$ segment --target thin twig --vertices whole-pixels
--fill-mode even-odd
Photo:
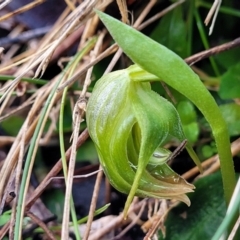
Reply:
[[[167,201],[163,199],[161,202],[161,204],[158,212],[157,213],[157,221],[155,221],[155,225],[154,223],[144,238],[144,240],[147,240],[151,239],[151,238],[156,232],[159,227],[159,226],[169,212],[172,208],[167,208]]]
[[[167,13],[169,12],[184,2],[185,2],[185,0],[182,0],[178,1],[172,4],[168,7],[163,10],[147,20],[138,27],[137,29],[140,30],[144,29],[145,27],[149,25],[163,16]]]
[[[86,77],[84,82],[83,89],[81,92],[80,96],[74,108],[73,115],[73,120],[74,126],[73,135],[72,150],[69,162],[69,166],[68,170],[66,186],[65,198],[64,207],[63,218],[61,236],[62,239],[66,239],[68,235],[69,231],[69,220],[70,204],[70,200],[72,189],[73,178],[75,166],[76,158],[76,148],[78,136],[82,119],[85,114],[86,108],[86,99],[85,94],[86,96],[87,89],[91,83],[91,76],[93,68],[94,67],[92,67],[88,69]],[[99,51],[102,44],[103,39],[105,35],[104,31],[99,37],[96,44],[94,50],[90,53],[92,53],[91,59],[95,59]]]
[[[112,240],[116,240],[120,239],[135,225],[142,215],[143,212],[146,205],[146,198],[145,200],[144,198],[143,203],[137,215],[133,220],[126,228],[121,231],[121,233],[114,237]]]
[[[62,91],[66,86],[72,85],[75,81],[79,80],[80,77],[87,72],[88,69],[93,66],[100,61],[106,57],[110,55],[115,52],[118,48],[117,44],[115,43],[110,47],[108,48],[103,52],[94,60],[88,64],[82,69],[81,69],[75,73],[73,77],[72,77],[67,81],[62,84],[58,89],[58,91]]]
[[[156,0],[151,0],[148,4],[144,9],[143,11],[135,22],[133,26],[133,27],[137,29],[138,27],[150,11],[155,4],[156,4]],[[107,68],[104,73],[105,74],[111,72],[113,68],[122,54],[122,49],[118,49],[118,50],[115,54]]]
[[[233,240],[235,236],[237,231],[238,231],[240,224],[240,217],[239,215],[238,219],[235,224],[227,240]]]
[[[27,11],[35,7],[40,4],[41,4],[47,0],[37,0],[35,1],[34,1],[16,10],[5,15],[1,17],[0,18],[0,22],[7,20],[7,19],[12,17],[16,15]]]
[[[88,240],[97,240],[102,239],[103,236],[112,230],[117,228],[118,227],[122,224],[125,223],[125,224],[127,223],[124,219],[123,213],[120,214],[120,215],[97,231],[93,233],[89,236]],[[143,201],[136,203],[132,203],[129,209],[128,214],[130,214],[132,212],[139,211],[139,210],[144,202],[145,201]]]
[[[16,218],[16,214],[17,204],[19,192],[19,185],[20,187],[22,168],[24,159],[25,149],[25,142],[27,129],[28,127],[29,120],[28,117],[24,123],[23,128],[25,128],[25,130],[23,130],[23,133],[22,138],[20,144],[20,148],[19,157],[16,170],[15,183],[15,187],[14,187],[16,195],[16,198],[14,202],[12,207],[11,222],[11,227],[9,233],[9,239],[12,240],[14,239],[14,229]]]
[[[198,53],[191,56],[185,59],[185,62],[190,65],[192,65],[201,60],[217,54],[221,52],[223,52],[240,46],[240,37],[232,41],[218,46],[212,48]]]
[[[84,110],[79,108],[79,113],[77,110],[75,113],[75,120],[74,135],[72,145],[72,149],[70,157],[68,171],[66,183],[65,199],[64,204],[63,219],[62,224],[61,239],[68,239],[69,231],[69,226],[70,206],[70,202],[72,189],[73,177],[75,166],[76,158],[78,134],[80,129],[80,124],[82,117],[84,113]]]
[[[79,175],[75,175],[74,174],[73,179],[76,179],[87,178],[96,174],[100,172],[101,170],[102,172],[102,168],[100,167],[99,169],[95,171],[88,174]],[[65,179],[65,177],[63,176],[56,176],[58,177],[54,177],[50,178],[47,184],[47,185],[52,181],[60,179]]]
[[[111,61],[108,66],[104,72],[103,76],[104,75],[108,73],[111,72],[114,67],[122,54],[122,50],[120,47],[114,55],[112,59],[111,60]]]
[[[205,176],[205,172],[213,165],[215,170],[217,166],[219,168],[220,166],[219,159],[218,155],[214,155],[214,156],[204,161],[202,164],[203,169],[206,169],[204,170],[204,174]],[[231,144],[231,148],[232,156],[236,156],[240,151],[240,137]],[[199,171],[198,167],[194,167],[182,175],[182,176],[184,179],[188,179],[194,176],[199,173]],[[202,175],[199,176],[202,177]]]
[[[13,0],[3,0],[0,5],[0,9],[4,8],[7,4],[8,4]]]
[[[91,226],[94,216],[94,212],[96,208],[97,200],[100,188],[100,186],[103,174],[103,171],[100,171],[97,176],[96,181],[93,192],[91,203],[88,216],[88,220],[86,226],[85,234],[84,235],[83,240],[87,240],[88,239],[91,228]],[[100,168],[101,170],[101,167]]]
[[[44,179],[35,190],[28,200],[26,205],[25,207],[26,211],[30,211],[29,210],[42,193],[45,189],[46,187],[49,183],[50,179],[51,179],[57,175],[62,169],[62,160],[60,159],[54,166]],[[85,129],[78,138],[77,147],[78,148],[86,141],[89,136],[87,129]],[[9,228],[10,224],[10,222],[7,222],[1,230],[0,228],[0,239],[6,234]],[[69,160],[72,148],[71,146],[66,152],[66,158],[67,162]]]
[[[126,0],[116,0],[118,5],[118,7],[120,11],[122,18],[122,22],[123,22],[127,24],[129,24],[128,14],[127,3],[126,5]]]
[[[212,34],[216,19],[221,5],[222,0],[215,0],[206,18],[204,22],[206,26],[207,26],[210,21],[212,19],[212,22],[212,23],[209,29],[209,35],[211,35]],[[212,17],[212,16],[214,13],[213,20]]]
[[[7,233],[9,229],[10,225],[10,221],[6,223],[0,230],[0,239],[4,239],[3,238]]]
[[[32,221],[38,225],[43,229],[47,236],[47,239],[52,240],[56,240],[56,239],[53,234],[42,220],[37,217],[36,215],[31,212],[26,212],[27,216],[31,218]]]
[[[40,196],[45,189],[49,182],[49,178],[50,179],[54,177],[61,171],[62,167],[62,161],[60,158],[58,161],[47,175],[35,190],[32,195],[28,201],[26,205],[26,209],[30,209],[31,207],[39,196]],[[87,129],[85,129],[80,135],[78,138],[77,144],[77,148],[78,148],[86,141],[89,136]],[[72,149],[72,147],[70,147],[66,152],[66,161],[68,161],[69,160]]]
[[[0,46],[5,47],[13,44],[20,43],[24,43],[34,38],[37,38],[42,36],[48,32],[51,28],[51,26],[47,26],[45,27],[36,29],[27,31],[21,33],[16,36],[9,36],[4,38],[0,38]]]

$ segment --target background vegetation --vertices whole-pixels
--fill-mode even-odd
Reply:
[[[132,63],[124,54],[116,55],[117,47],[93,11],[93,7],[99,9],[134,26],[148,36],[172,50],[185,60],[199,76],[218,104],[228,127],[236,172],[239,173],[240,129],[240,76],[239,49],[240,1],[223,0],[211,35],[208,34],[211,21],[206,27],[204,21],[213,4],[211,0],[151,1],[57,1],[32,1],[32,6],[18,0],[18,6],[5,1],[0,4],[2,8],[0,46],[2,50],[0,70],[1,90],[0,118],[1,122],[0,150],[0,198],[1,202],[0,231],[0,238],[11,239],[67,239],[69,234],[76,239],[122,239],[164,239],[212,239],[222,222],[228,220],[225,215],[227,208],[224,201],[222,184],[216,147],[210,128],[201,114],[191,102],[170,87],[166,89],[159,83],[152,83],[152,89],[170,100],[174,98],[174,103],[180,115],[187,138],[193,145],[204,167],[204,172],[201,176],[185,151],[175,158],[170,164],[173,169],[196,186],[195,192],[190,194],[191,207],[172,201],[156,201],[152,199],[135,199],[131,207],[128,221],[123,221],[122,211],[126,197],[111,188],[99,169],[97,153],[92,142],[89,138],[84,119],[86,103],[96,82],[104,73],[128,67]],[[176,143],[171,142],[166,146],[172,150],[176,148]],[[16,12],[19,7],[24,14]],[[235,202],[236,210],[239,203]],[[94,215],[99,215],[95,220]],[[230,234],[229,239],[234,239]]]

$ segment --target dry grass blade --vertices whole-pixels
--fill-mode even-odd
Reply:
[[[63,26],[58,29],[58,34],[55,35],[55,40],[49,44],[41,46],[40,49],[36,55],[36,57],[32,58],[28,64],[26,65],[21,74],[19,74],[17,78],[15,78],[11,84],[4,93],[0,100],[1,103],[5,99],[8,94],[9,96],[11,92],[16,86],[24,75],[31,70],[37,67],[34,77],[36,77],[40,74],[42,75],[46,68],[53,53],[59,44],[72,32],[77,28],[83,25],[89,18],[93,16],[93,7],[99,7],[99,9],[103,8],[112,1],[105,1],[104,4],[98,4],[98,1],[94,0],[95,1],[85,2],[75,9],[67,18],[64,22]]]
[[[209,35],[211,35],[213,31],[213,30],[216,20],[221,4],[222,0],[215,0],[206,18],[204,24],[205,22],[205,26],[206,24],[207,26],[212,18],[212,23],[209,30]]]
[[[20,148],[19,157],[17,163],[16,173],[15,180],[15,187],[14,187],[16,195],[17,196],[15,200],[12,208],[11,221],[11,226],[9,234],[10,239],[13,239],[14,237],[14,224],[16,220],[16,216],[17,202],[19,194],[19,188],[21,181],[22,168],[24,160],[25,150],[26,152],[25,145],[25,141],[27,129],[28,123],[26,119],[26,124],[24,125],[25,129],[23,132],[22,138],[20,144]]]
[[[44,230],[47,236],[47,239],[52,240],[56,240],[56,239],[53,234],[48,228],[44,222],[31,212],[27,212],[27,216],[31,218],[33,222],[34,222]]]
[[[104,235],[105,235],[109,232],[114,229],[116,229],[123,224],[129,223],[127,222],[129,221],[124,221],[124,217],[122,213],[120,214],[107,224],[105,224],[102,228],[97,231],[96,231],[89,236],[88,240],[97,240],[102,239]],[[144,203],[145,206],[145,201],[140,201],[142,202],[136,202],[138,203],[133,202],[130,207],[129,210],[128,215],[131,215],[132,212],[138,212],[141,208]]]
[[[71,11],[75,10],[75,7],[73,2],[69,0],[65,0],[66,4],[68,5],[69,9],[73,10]]]
[[[76,158],[76,149],[78,136],[81,122],[86,110],[86,99],[85,94],[86,96],[87,89],[91,82],[91,76],[93,68],[94,67],[92,67],[88,69],[86,77],[83,85],[83,89],[77,102],[74,108],[73,117],[74,128],[73,132],[73,136],[72,149],[69,163],[69,167],[67,176],[66,187],[65,197],[64,208],[63,216],[62,231],[61,235],[62,239],[66,239],[68,235],[69,231],[69,224],[70,202],[70,198],[72,190],[72,184]],[[102,33],[99,37],[94,49],[94,50],[91,55],[91,61],[96,58],[100,50],[105,33]]]
[[[234,227],[231,232],[227,240],[233,240],[235,236],[237,231],[238,231],[240,224],[240,215],[239,217],[234,226]]]
[[[59,160],[47,175],[36,189],[31,197],[28,201],[26,205],[26,209],[30,209],[33,204],[36,200],[42,193],[49,183],[49,181],[59,173],[62,169],[62,162],[60,158]],[[77,144],[77,148],[79,148],[86,140],[89,136],[87,129],[83,131],[78,138]],[[69,161],[72,149],[72,147],[70,147],[66,152],[66,160]]]
[[[15,141],[10,150],[2,168],[0,172],[1,176],[2,176],[0,184],[0,199],[2,199],[1,206],[5,205],[4,204],[2,197],[5,187],[4,187],[7,181],[7,180],[11,173],[15,168],[18,154],[19,154],[21,139],[22,134],[25,134],[25,125],[23,125]],[[38,93],[40,93],[36,99],[33,106],[29,113],[28,118],[28,119],[25,124],[29,123],[28,127],[27,128],[28,130],[26,134],[26,143],[27,145],[32,136],[34,130],[36,126],[39,116],[36,117],[37,112],[38,114],[39,109],[42,105],[49,93],[49,89],[45,87]]]
[[[35,1],[30,3],[24,6],[23,7],[16,10],[12,12],[1,17],[0,18],[0,22],[1,22],[9,18],[13,17],[13,16],[27,11],[46,1],[47,0],[37,0]]]
[[[3,0],[1,4],[0,5],[0,9],[4,8],[5,6],[9,4],[12,0]]]
[[[138,28],[138,27],[150,11],[155,4],[156,4],[156,0],[151,0],[144,9],[143,11],[140,15],[136,21],[133,25],[134,28]],[[112,71],[113,68],[119,59],[122,54],[122,50],[120,49],[118,49],[118,50],[115,54],[107,68],[104,73],[105,74],[106,74]],[[124,14],[123,9],[122,10],[119,6],[121,14]],[[120,4],[119,2],[120,6],[123,6]],[[124,18],[123,15],[122,18]]]
[[[65,87],[70,86],[76,81],[84,74],[86,73],[89,68],[93,66],[100,61],[106,57],[110,55],[115,52],[118,48],[117,44],[113,44],[113,45],[100,54],[97,58],[88,64],[82,69],[81,69],[74,74],[70,79],[61,85],[58,89],[58,91],[62,91]]]
[[[115,237],[114,236],[114,240],[116,240],[120,239],[135,225],[142,215],[146,205],[146,200],[147,199],[143,200],[143,203],[137,215],[126,228],[124,228],[120,234]]]
[[[95,185],[92,197],[92,199],[89,212],[88,219],[85,232],[83,239],[83,240],[87,240],[88,239],[91,228],[92,220],[93,222],[94,212],[96,208],[96,205],[99,191],[100,187],[101,180],[102,180],[103,173],[104,172],[100,171],[97,176]],[[102,167],[98,168],[101,169],[101,168]]]
[[[127,3],[126,5],[126,0],[117,0],[117,2],[122,18],[122,22],[127,23],[125,24],[129,24],[128,14]]]
[[[59,43],[63,40],[66,35],[70,32],[79,24],[79,18],[87,15],[97,3],[97,1],[92,1],[80,6],[73,12],[75,13],[70,14],[70,19],[74,19],[74,21],[69,23],[65,21],[65,29],[59,33],[62,33],[60,39],[54,40],[49,46],[49,44],[42,49],[41,48],[31,61],[24,66],[21,74],[19,74],[7,89],[2,97],[2,101],[6,96],[7,98],[3,105],[7,105],[8,99],[11,94],[10,93],[19,82],[21,78],[24,74],[32,69],[40,63],[40,68],[37,69],[37,73],[39,73],[40,69],[45,69],[46,63],[54,50]],[[1,169],[2,177],[0,194],[0,198],[2,198],[2,193],[4,190],[4,186],[11,172],[9,166],[13,166],[13,170],[16,162],[18,151],[18,145],[20,137],[24,130],[20,130],[19,134],[16,140],[11,149],[12,149],[13,153],[10,151],[8,157],[5,162],[3,168]],[[42,88],[43,94],[42,94],[40,89],[38,93],[39,94],[37,98],[33,107],[29,114],[29,123],[31,124],[35,115],[45,100],[48,93],[52,87],[48,85]],[[31,137],[32,132],[27,134],[26,145]],[[86,9],[86,6],[90,6],[90,8]],[[28,130],[34,129],[30,127]],[[12,158],[12,153],[14,156]],[[3,200],[2,203],[4,205]],[[54,36],[57,37],[59,36]]]
[[[140,30],[144,29],[145,27],[157,20],[166,14],[171,11],[175,8],[181,4],[185,2],[185,0],[180,0],[172,4],[168,7],[158,13],[152,17],[147,20],[138,27],[137,29]]]

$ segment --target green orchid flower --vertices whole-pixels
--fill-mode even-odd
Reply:
[[[228,205],[236,184],[236,180],[231,152],[229,137],[227,126],[225,121],[214,99],[203,84],[199,78],[183,60],[169,49],[149,38],[138,31],[106,14],[96,10],[96,12],[114,39],[124,52],[133,62],[139,66],[131,77],[132,81],[138,83],[148,81],[152,77],[151,81],[163,81],[189,99],[198,108],[209,123],[215,140],[221,165],[221,169],[225,200]],[[196,156],[188,145],[186,147],[193,160],[199,165]],[[143,118],[141,126],[137,127],[141,129],[141,139],[146,140],[143,135],[143,129],[146,125],[146,121],[144,125],[145,118]],[[142,92],[145,91],[145,95],[150,96],[150,90],[145,90],[142,84]],[[142,159],[142,148],[138,147],[139,151],[139,160]],[[136,111],[137,107],[134,107],[136,115],[141,119],[140,113]],[[148,105],[148,100],[142,99],[142,103]],[[149,110],[149,106],[146,106],[146,115]],[[139,178],[139,174],[137,172],[135,179]],[[139,94],[136,94],[136,98],[141,98]],[[141,74],[148,71],[149,75]],[[141,146],[144,144],[141,141]],[[133,186],[131,189],[135,189]],[[144,108],[139,108],[140,110]]]
[[[115,188],[124,193],[129,194],[124,211],[125,216],[132,200],[134,196],[172,199],[173,198],[184,202],[189,205],[191,203],[185,193],[193,192],[194,186],[188,183],[170,168],[167,164],[167,162],[172,153],[168,150],[163,148],[164,144],[170,140],[184,141],[186,138],[183,132],[180,118],[174,106],[168,101],[160,96],[152,90],[149,81],[156,77],[143,70],[138,65],[134,65],[126,69],[110,73],[104,76],[97,82],[87,105],[86,117],[89,133],[96,147],[102,167],[110,182]],[[187,143],[186,148],[197,164],[199,163],[198,158],[190,145]],[[135,80],[140,77],[144,82]]]

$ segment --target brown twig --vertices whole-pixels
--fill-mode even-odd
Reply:
[[[143,203],[137,215],[128,226],[121,231],[121,233],[114,237],[112,240],[118,240],[122,238],[137,222],[140,218],[141,217],[146,205],[146,198],[145,200],[144,198]]]
[[[214,156],[208,159],[202,163],[203,171],[204,169],[203,175],[200,175],[201,178],[204,175],[206,175],[206,171],[207,173],[208,169],[212,169],[212,165],[215,170],[218,169],[220,166],[219,159],[218,155],[214,155]],[[240,137],[231,144],[231,148],[232,156],[236,156],[240,151]],[[182,175],[182,176],[184,179],[188,179],[194,176],[199,173],[199,171],[198,167],[194,167],[187,172]]]
[[[218,53],[226,51],[240,46],[240,38],[236,38],[236,39],[230,42],[220,45],[204,51],[200,52],[189,57],[185,59],[185,62],[190,65],[192,65],[199,61],[201,61],[203,59],[210,57],[210,56],[218,54]]]
[[[27,216],[31,218],[34,223],[35,223],[42,228],[45,232],[47,236],[47,239],[52,240],[56,240],[56,239],[53,234],[48,228],[45,223],[34,214],[31,212],[26,212]]]
[[[35,7],[40,4],[41,4],[47,0],[37,0],[35,1],[34,1],[16,10],[5,15],[1,17],[0,18],[0,22],[12,17],[16,15],[27,11]]]
[[[172,4],[168,7],[158,13],[152,17],[147,20],[138,27],[137,29],[140,30],[144,29],[145,27],[157,20],[172,10],[176,7],[184,2],[185,2],[185,0],[182,0],[178,1]]]
[[[81,69],[74,74],[69,80],[65,82],[60,86],[59,85],[58,91],[61,91],[66,87],[72,84],[76,81],[79,80],[80,77],[87,72],[88,69],[93,66],[100,61],[106,57],[110,55],[115,52],[118,48],[117,44],[116,43],[114,44],[103,52],[94,60],[88,64],[82,69]]]
[[[28,201],[25,207],[26,211],[30,211],[29,210],[37,199],[42,193],[48,184],[50,180],[58,174],[62,169],[62,160],[60,159],[51,170],[40,184],[35,190],[33,194]],[[78,139],[77,144],[77,148],[79,148],[86,140],[89,136],[87,129],[85,129],[81,134]],[[5,224],[1,230],[0,228],[0,240],[6,234],[9,228],[10,224],[10,222],[9,222]],[[68,161],[70,157],[71,151],[71,146],[66,152],[66,161]]]
[[[26,204],[26,209],[30,209],[33,204],[36,200],[41,194],[44,190],[48,184],[50,179],[54,177],[61,171],[62,167],[62,160],[60,159],[51,170],[40,184],[35,190],[33,194]],[[89,136],[88,130],[86,129],[85,129],[78,138],[77,143],[77,148],[78,148],[86,141]],[[68,161],[69,160],[72,149],[71,146],[66,152],[66,161]]]
[[[150,227],[148,232],[144,238],[143,240],[147,240],[151,239],[154,234],[155,234],[159,227],[162,222],[163,225],[164,220],[169,212],[172,208],[175,205],[168,207],[167,201],[165,199],[161,201],[161,204],[159,209],[157,213],[156,212],[156,217],[154,222],[151,227]]]
[[[44,27],[32,30],[26,31],[21,33],[16,36],[9,36],[2,38],[0,38],[0,46],[5,47],[14,44],[24,43],[34,38],[37,38],[42,36],[47,33],[50,29],[52,27],[48,26],[46,27]]]
[[[6,223],[0,230],[0,239],[4,239],[3,238],[7,233],[9,229],[10,225],[10,221]]]
[[[133,27],[137,29],[138,27],[156,3],[156,0],[151,0],[144,9],[144,10],[140,15],[133,25]],[[117,52],[115,54],[107,68],[104,73],[105,74],[106,74],[112,71],[113,68],[119,59],[123,52],[121,48],[119,48]]]
[[[122,18],[122,22],[123,22],[127,24],[129,24],[128,14],[127,3],[126,5],[126,0],[116,0],[118,5],[118,7],[120,11]]]
[[[93,222],[94,212],[96,208],[97,200],[100,188],[100,186],[103,174],[103,171],[99,171],[97,176],[96,181],[93,192],[91,203],[89,211],[88,220],[86,226],[85,234],[84,235],[83,240],[87,240],[88,239],[91,228],[92,220]],[[101,169],[101,166],[98,168]]]
[[[240,216],[239,216],[230,234],[231,235],[229,235],[227,240],[233,240],[239,228],[240,224]]]
[[[97,240],[102,239],[102,237],[113,229],[115,229],[122,224],[128,222],[124,222],[124,217],[122,212],[119,216],[118,216],[113,220],[100,229],[89,236],[88,240]],[[132,212],[139,211],[139,210],[144,202],[145,201],[143,201],[133,204],[132,203],[128,212],[129,215]]]

